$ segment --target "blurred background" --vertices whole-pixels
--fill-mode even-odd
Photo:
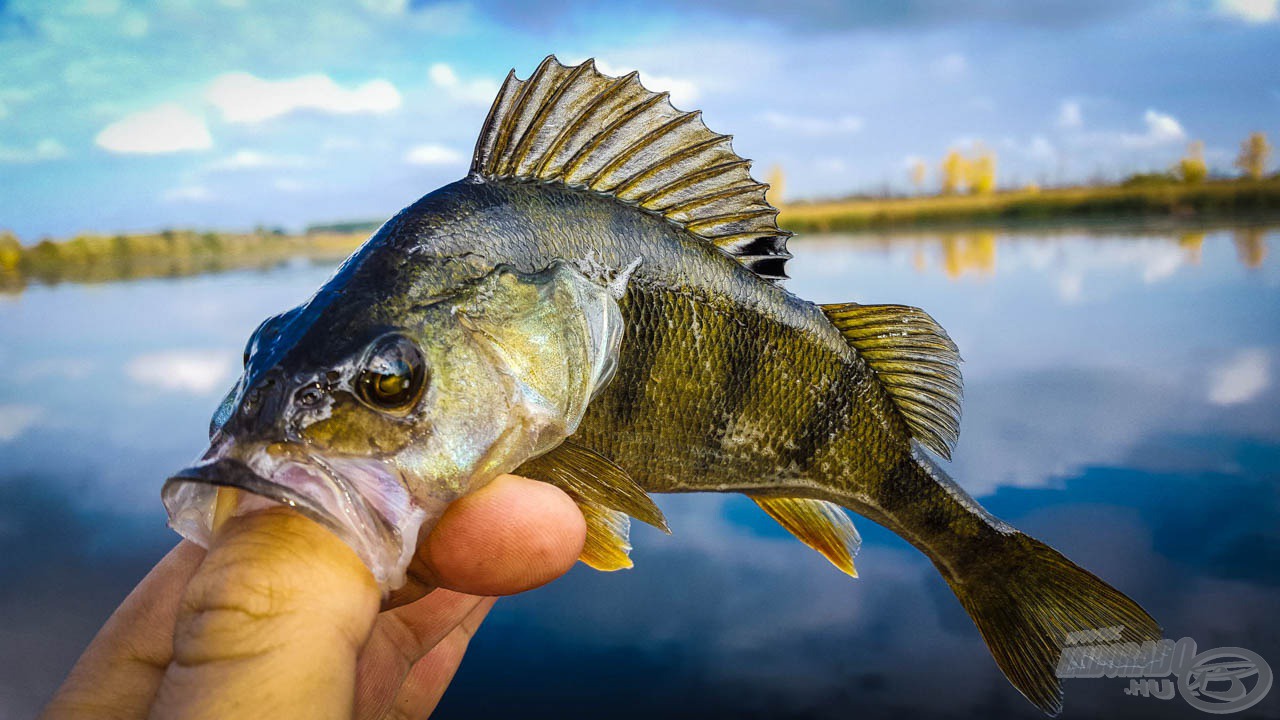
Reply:
[[[0,718],[33,716],[113,607],[174,542],[158,498],[161,480],[203,448],[209,414],[238,372],[242,345],[261,319],[304,300],[378,224],[423,194],[466,173],[473,141],[499,83],[512,67],[525,78],[549,52],[569,64],[591,57],[610,75],[639,69],[643,82],[734,138],[796,236],[787,289],[809,300],[906,303],[927,308],[954,336],[967,363],[964,429],[950,472],[995,513],[1052,544],[1147,606],[1170,637],[1255,650],[1280,671],[1280,294],[1280,184],[1272,144],[1280,135],[1280,9],[1276,0],[830,3],[826,2],[508,2],[178,0],[0,1],[0,413]],[[501,602],[476,639],[438,717],[579,717],[1040,717],[1005,681],[945,583],[911,546],[864,519],[858,581],[841,575],[740,497],[658,497],[675,535],[635,527],[635,570],[602,575],[580,566],[551,586]],[[1065,716],[1196,717],[1185,701],[1125,696],[1126,679],[1067,680]],[[1239,716],[1280,717],[1279,692]]]

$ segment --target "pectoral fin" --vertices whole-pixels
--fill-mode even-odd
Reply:
[[[646,492],[620,467],[594,451],[566,440],[548,453],[528,461],[515,470],[516,474],[543,481],[559,487],[580,501],[579,505],[585,509],[588,504],[603,509],[617,510],[669,533],[669,529],[662,513]]]
[[[627,514],[600,506],[575,497],[586,521],[587,529],[586,541],[578,560],[598,571],[614,571],[634,567],[629,555],[631,548],[629,540],[630,519]]]
[[[861,544],[860,535],[844,510],[839,506],[829,502],[799,498],[769,498],[748,496],[776,521],[805,544],[822,554],[840,570],[853,577],[858,577],[853,560]]]

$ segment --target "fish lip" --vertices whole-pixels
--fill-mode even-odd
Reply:
[[[178,471],[167,479],[162,488],[162,499],[172,515],[171,500],[177,500],[176,496],[184,483],[191,482],[214,487],[236,488],[290,507],[327,526],[334,527],[337,523],[321,506],[301,493],[267,479],[252,470],[246,463],[234,458],[215,458],[202,461]]]
[[[169,525],[187,539],[208,548],[212,537],[213,513],[218,489],[224,487],[243,490],[265,502],[287,506],[326,527],[352,548],[373,574],[384,593],[405,583],[405,571],[416,547],[420,528],[430,518],[423,508],[411,504],[396,515],[394,522],[370,505],[370,500],[344,476],[316,458],[290,457],[265,476],[240,459],[211,453],[203,459],[172,474],[163,484],[161,496],[169,516]],[[285,478],[276,478],[288,469],[295,470],[287,481],[299,486],[290,488]],[[299,471],[307,482],[298,484]]]

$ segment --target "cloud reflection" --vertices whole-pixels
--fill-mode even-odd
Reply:
[[[1258,349],[1251,349],[1238,352],[1226,362],[1210,370],[1210,385],[1208,395],[1209,402],[1216,405],[1235,405],[1248,402],[1256,398],[1271,385],[1270,360],[1265,351]]]
[[[15,440],[36,424],[45,414],[44,409],[38,406],[30,405],[8,404],[10,405],[0,405],[0,442],[7,442]]]
[[[133,381],[148,388],[199,395],[207,395],[222,388],[226,383],[234,366],[232,361],[223,350],[172,350],[136,356],[126,365],[126,372]]]

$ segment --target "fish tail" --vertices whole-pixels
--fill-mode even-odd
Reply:
[[[1002,672],[1022,694],[1048,715],[1056,715],[1062,710],[1062,691],[1056,670],[1073,633],[1078,638],[1096,637],[1103,631],[1108,643],[1159,641],[1161,634],[1158,624],[1134,601],[1045,544],[1017,531],[1013,533],[982,568],[943,571],[944,577],[979,630]]]
[[[989,515],[928,459],[917,455],[917,467],[951,498],[953,504],[981,522],[987,531],[973,535],[968,542],[933,542],[924,547],[979,630],[997,664],[1012,684],[1047,715],[1056,715],[1062,710],[1062,691],[1057,672],[1065,648],[1073,644],[1157,642],[1162,636],[1158,623],[1133,600],[1045,544],[1018,531]]]

